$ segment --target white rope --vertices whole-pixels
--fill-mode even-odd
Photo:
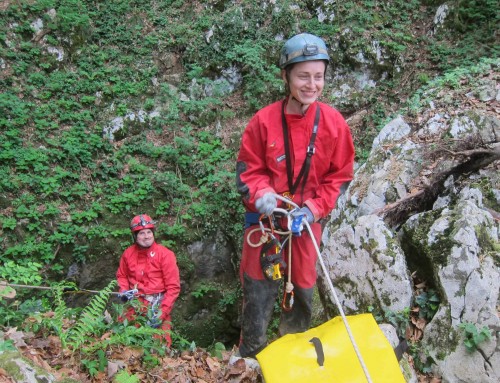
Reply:
[[[347,332],[356,354],[361,366],[363,370],[368,383],[372,383],[371,377],[352,333],[351,329],[341,305],[323,260],[321,256],[321,253],[310,226],[306,219],[305,224],[311,238],[319,259],[321,267],[327,281],[336,305],[341,315],[344,324],[346,328]],[[276,198],[289,204],[299,209],[299,206],[294,203],[290,200],[278,194],[273,194]],[[282,209],[276,208],[275,211],[285,212],[288,216],[291,213]]]

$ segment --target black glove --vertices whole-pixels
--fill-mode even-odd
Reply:
[[[119,296],[122,302],[125,303],[134,298],[138,291],[137,289],[132,289],[130,290],[124,291],[119,294]]]

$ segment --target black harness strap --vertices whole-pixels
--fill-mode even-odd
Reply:
[[[313,129],[307,151],[306,158],[298,175],[294,184],[293,181],[293,171],[291,163],[289,138],[288,135],[288,127],[285,115],[285,99],[282,105],[282,122],[285,150],[287,174],[288,185],[290,193],[293,195],[302,180],[302,192],[307,180],[311,162],[311,158],[315,151],[314,143],[315,141],[319,124],[320,114],[320,106],[317,104],[316,112]]]

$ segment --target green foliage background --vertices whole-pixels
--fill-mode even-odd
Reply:
[[[442,34],[416,33],[415,25],[427,26],[441,1],[398,0],[387,2],[368,0],[333,2],[329,4],[316,0],[268,2],[211,0],[195,2],[168,0],[116,0],[103,2],[83,0],[21,0],[5,2],[0,18],[0,133],[0,277],[13,283],[48,284],[65,278],[68,265],[77,262],[88,262],[101,258],[116,260],[130,241],[128,222],[133,215],[146,212],[160,220],[157,236],[177,253],[184,278],[189,278],[192,268],[184,247],[192,241],[217,235],[233,246],[237,265],[242,227],[242,209],[234,185],[234,166],[239,137],[249,117],[262,106],[283,96],[283,89],[276,64],[282,40],[303,30],[322,36],[332,49],[333,67],[353,69],[353,57],[360,52],[370,56],[370,42],[377,39],[394,62],[406,61],[405,73],[414,73],[410,79],[395,71],[370,90],[347,102],[346,115],[366,108],[362,134],[354,134],[360,162],[384,122],[413,91],[441,72],[478,62],[481,57],[498,57],[498,3],[491,0],[457,2]],[[166,53],[178,55],[183,72],[173,88],[163,80],[162,57]],[[225,83],[218,81],[224,69],[235,67],[242,76],[240,86],[233,93],[224,92]],[[103,132],[114,118],[132,115],[137,119],[124,118],[124,126],[112,142]],[[317,12],[319,6],[329,7],[334,19],[319,22]],[[2,300],[3,323],[15,323],[16,318]],[[50,46],[64,51],[63,57],[46,49]],[[144,122],[138,122],[139,111],[144,113]],[[332,95],[326,101],[336,105]],[[203,90],[212,89],[210,96]]]

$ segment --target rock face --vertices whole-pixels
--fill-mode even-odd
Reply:
[[[335,285],[343,291],[343,297],[342,301],[345,308],[353,312],[365,311],[376,302],[376,305],[386,310],[399,311],[411,305],[412,293],[410,279],[404,255],[394,235],[384,223],[382,219],[374,214],[359,217],[352,225],[342,227],[324,240],[325,246],[323,251],[327,254],[335,254],[335,256],[325,258],[325,264],[331,276],[335,281]]]
[[[498,89],[488,81],[463,78],[466,87],[452,90],[437,86],[428,90],[426,96],[430,107],[422,108],[416,121],[404,116],[398,116],[383,128],[375,140],[368,160],[360,167],[345,194],[340,197],[323,236],[323,258],[344,309],[353,314],[373,309],[377,312],[401,313],[417,305],[423,316],[426,302],[416,300],[411,275],[416,274],[425,279],[426,286],[433,289],[439,298],[438,308],[425,318],[417,362],[431,368],[445,382],[500,382],[500,355],[498,351],[500,322],[498,311],[500,283],[499,211],[500,207],[500,121],[497,114],[491,112],[498,108]],[[327,297],[329,293],[320,271],[320,289]],[[499,74],[493,69],[488,75],[498,80]],[[482,97],[485,92],[494,96]]]
[[[32,362],[25,358],[17,351],[0,351],[0,368],[10,376],[17,382],[30,383],[49,383],[56,382],[55,377],[34,364]],[[2,376],[6,376],[6,374],[2,374]],[[10,379],[4,381],[11,381]],[[75,382],[72,379],[71,382]]]

